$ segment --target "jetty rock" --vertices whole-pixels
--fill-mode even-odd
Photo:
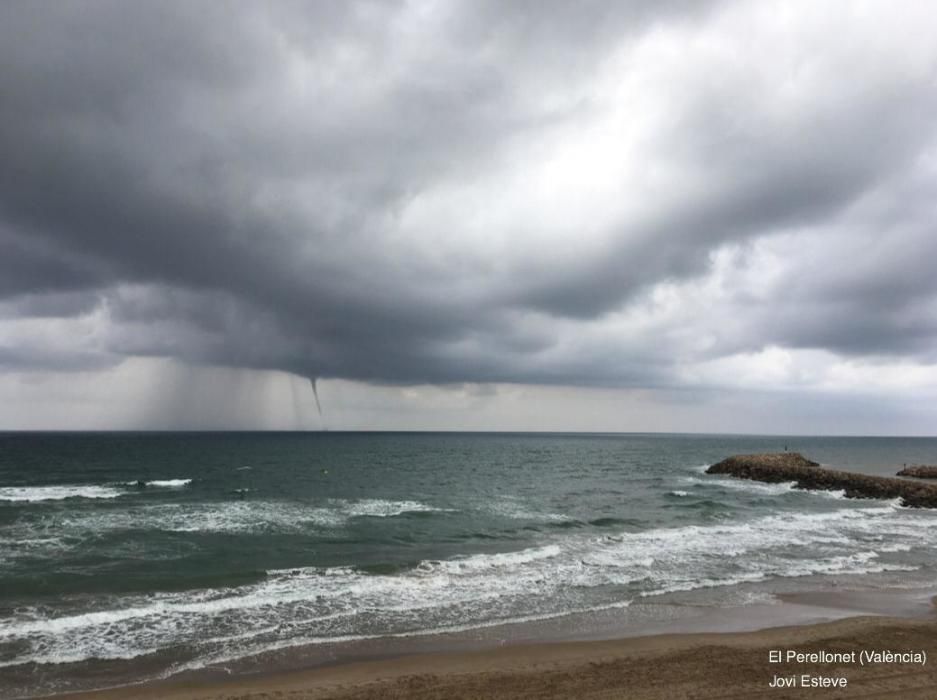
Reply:
[[[793,482],[796,488],[808,490],[820,490],[843,491],[847,498],[901,499],[903,505],[912,507],[937,508],[937,484],[930,484],[893,477],[874,476],[824,468],[797,453],[739,455],[730,457],[709,467],[706,474],[722,474],[769,483]]]
[[[813,462],[797,452],[784,452],[780,453],[767,453],[732,456],[710,467],[706,473],[726,473],[745,478],[757,478],[745,476],[749,470],[754,469],[759,470],[763,467],[768,470],[764,472],[765,476],[782,475],[779,470],[798,467],[809,468],[820,466],[817,462]],[[780,481],[790,481],[781,477]]]
[[[937,479],[937,466],[919,465],[907,467],[897,472],[897,476],[912,477],[926,479]]]

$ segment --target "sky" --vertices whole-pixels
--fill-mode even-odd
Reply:
[[[9,0],[0,11],[0,429],[415,429],[633,431],[935,435],[937,427],[937,10],[931,2],[554,1],[268,2]],[[308,378],[315,378],[323,412],[317,410]]]

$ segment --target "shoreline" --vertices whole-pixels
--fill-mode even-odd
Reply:
[[[580,698],[632,698],[801,697],[802,690],[786,691],[769,685],[777,674],[846,678],[847,690],[823,691],[822,697],[854,697],[857,689],[883,698],[900,693],[902,698],[927,697],[937,682],[937,671],[930,666],[911,663],[876,665],[806,663],[793,666],[769,664],[769,651],[779,649],[846,654],[865,649],[937,654],[937,619],[924,620],[860,615],[831,622],[770,628],[759,631],[652,635],[605,641],[551,642],[463,652],[442,652],[347,663],[309,670],[265,674],[213,682],[164,682],[51,697],[67,700],[114,700],[118,698],[182,700],[259,700],[268,698],[369,700],[380,698],[568,698],[572,694]]]
[[[565,697],[564,693],[550,695],[553,675],[578,677],[581,684],[600,684],[597,668],[609,673],[631,688],[627,697],[683,697],[671,685],[660,686],[660,678],[693,678],[697,671],[708,673],[719,665],[751,694],[778,670],[768,664],[765,649],[772,644],[811,645],[828,638],[857,648],[886,643],[933,643],[934,664],[937,660],[937,622],[934,589],[833,589],[777,595],[775,603],[706,608],[698,615],[625,629],[596,624],[596,619],[580,615],[580,627],[557,627],[554,620],[531,624],[515,623],[456,635],[436,634],[400,639],[377,638],[344,645],[308,645],[265,653],[219,666],[181,672],[165,678],[101,689],[36,696],[46,700],[116,700],[120,698],[187,700],[259,699],[279,697],[301,698],[407,698],[516,697],[497,693],[502,684],[516,688],[520,696],[536,692],[535,697]],[[866,670],[857,667],[846,674],[859,680],[872,678]],[[648,674],[645,667],[651,657],[660,674]],[[652,688],[670,688],[674,693],[653,695]],[[596,698],[612,697],[596,686]],[[763,688],[777,698],[779,689]],[[714,656],[713,648],[722,649],[722,658]],[[647,687],[635,684],[640,676]],[[937,684],[937,674],[927,682]],[[692,697],[718,697],[701,694]]]
[[[808,495],[786,483],[770,486],[699,476],[714,468],[689,462],[660,477],[640,472],[626,477],[654,508],[636,509],[641,518],[592,517],[620,512],[621,477],[615,469],[601,481],[611,496],[596,502],[595,489],[572,492],[589,498],[559,505],[546,498],[525,510],[522,497],[511,495],[508,509],[487,511],[472,498],[459,505],[418,492],[419,503],[394,493],[381,500],[346,497],[324,502],[338,529],[370,544],[395,533],[422,544],[458,538],[457,544],[401,568],[337,566],[326,557],[324,568],[340,577],[323,580],[317,567],[281,568],[275,560],[244,588],[211,590],[203,600],[199,587],[129,596],[111,604],[84,605],[67,597],[49,611],[74,610],[72,615],[41,614],[31,629],[25,615],[22,662],[0,669],[0,696],[14,698],[186,697],[189,691],[205,698],[239,696],[245,686],[258,698],[299,678],[311,686],[289,690],[302,698],[344,668],[355,677],[354,694],[385,677],[374,668],[411,668],[410,676],[431,676],[433,685],[450,683],[451,663],[475,677],[502,670],[492,659],[538,658],[532,666],[511,666],[510,673],[528,675],[545,664],[560,664],[591,683],[585,660],[576,667],[558,648],[575,656],[595,644],[623,645],[640,656],[664,637],[675,642],[667,651],[696,649],[694,640],[715,635],[735,650],[732,640],[781,628],[797,629],[809,643],[812,627],[852,618],[877,619],[873,626],[910,618],[927,619],[920,631],[934,637],[933,562],[926,534],[933,520],[889,502],[856,508],[842,502],[847,493]],[[207,512],[227,518],[217,533],[240,533],[251,563],[263,560],[253,528],[256,522],[281,524],[276,508],[296,505],[288,499],[260,499],[250,513],[228,512],[208,495],[193,492],[185,513],[196,519],[178,532],[215,533],[215,523],[197,520]],[[289,527],[319,513],[304,505],[283,520],[290,526],[260,535],[296,554]],[[480,545],[463,554],[462,536],[486,537],[488,532],[509,532],[519,548]],[[109,531],[109,508],[86,508],[105,523],[77,521],[91,532]],[[178,522],[152,516],[141,531],[162,533]],[[314,526],[299,530],[314,543],[330,543]],[[687,670],[668,657],[661,679]],[[444,519],[426,521],[421,511],[457,513]],[[219,544],[198,544],[193,551],[215,552]],[[159,557],[165,533],[151,539]],[[172,534],[174,547],[191,540]],[[60,635],[59,617],[72,626]],[[459,688],[450,688],[445,697],[461,697]],[[829,471],[810,462],[811,474]],[[98,611],[116,611],[117,623]]]

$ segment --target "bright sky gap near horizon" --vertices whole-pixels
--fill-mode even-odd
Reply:
[[[929,2],[487,2],[207,3],[13,0],[0,7],[0,429],[270,428],[651,431],[932,435],[937,433],[937,11]],[[316,378],[324,419],[317,414],[309,378]]]

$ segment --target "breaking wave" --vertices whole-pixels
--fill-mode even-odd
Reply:
[[[843,575],[916,569],[915,562],[892,559],[929,545],[929,516],[888,504],[815,513],[778,513],[745,521],[653,529],[640,532],[618,531],[602,535],[569,529],[540,545],[512,551],[486,552],[437,560],[425,559],[411,565],[365,570],[352,566],[270,569],[262,580],[238,587],[152,594],[99,599],[92,609],[54,615],[40,608],[22,608],[0,622],[0,665],[128,658],[154,653],[171,646],[195,649],[193,659],[232,658],[293,644],[393,635],[406,635],[565,615],[570,612],[628,605],[631,601],[664,594],[783,577],[800,577],[821,574]],[[435,509],[415,501],[364,500],[331,503],[330,518],[384,517]],[[229,527],[254,523],[256,504],[236,503],[225,506],[225,521],[200,521],[191,514],[163,523],[180,527]],[[281,503],[265,505],[262,518],[296,516]],[[315,509],[305,510],[306,517],[315,517]]]
[[[126,482],[127,485],[137,487],[142,486],[146,487],[169,488],[180,488],[189,485],[194,481],[190,478],[178,478],[176,479],[153,480],[147,481],[136,481]]]
[[[0,501],[19,502],[30,502],[53,501],[75,498],[98,499],[107,499],[119,497],[124,494],[124,490],[108,486],[84,485],[58,485],[54,486],[26,486],[4,487],[0,488]]]

